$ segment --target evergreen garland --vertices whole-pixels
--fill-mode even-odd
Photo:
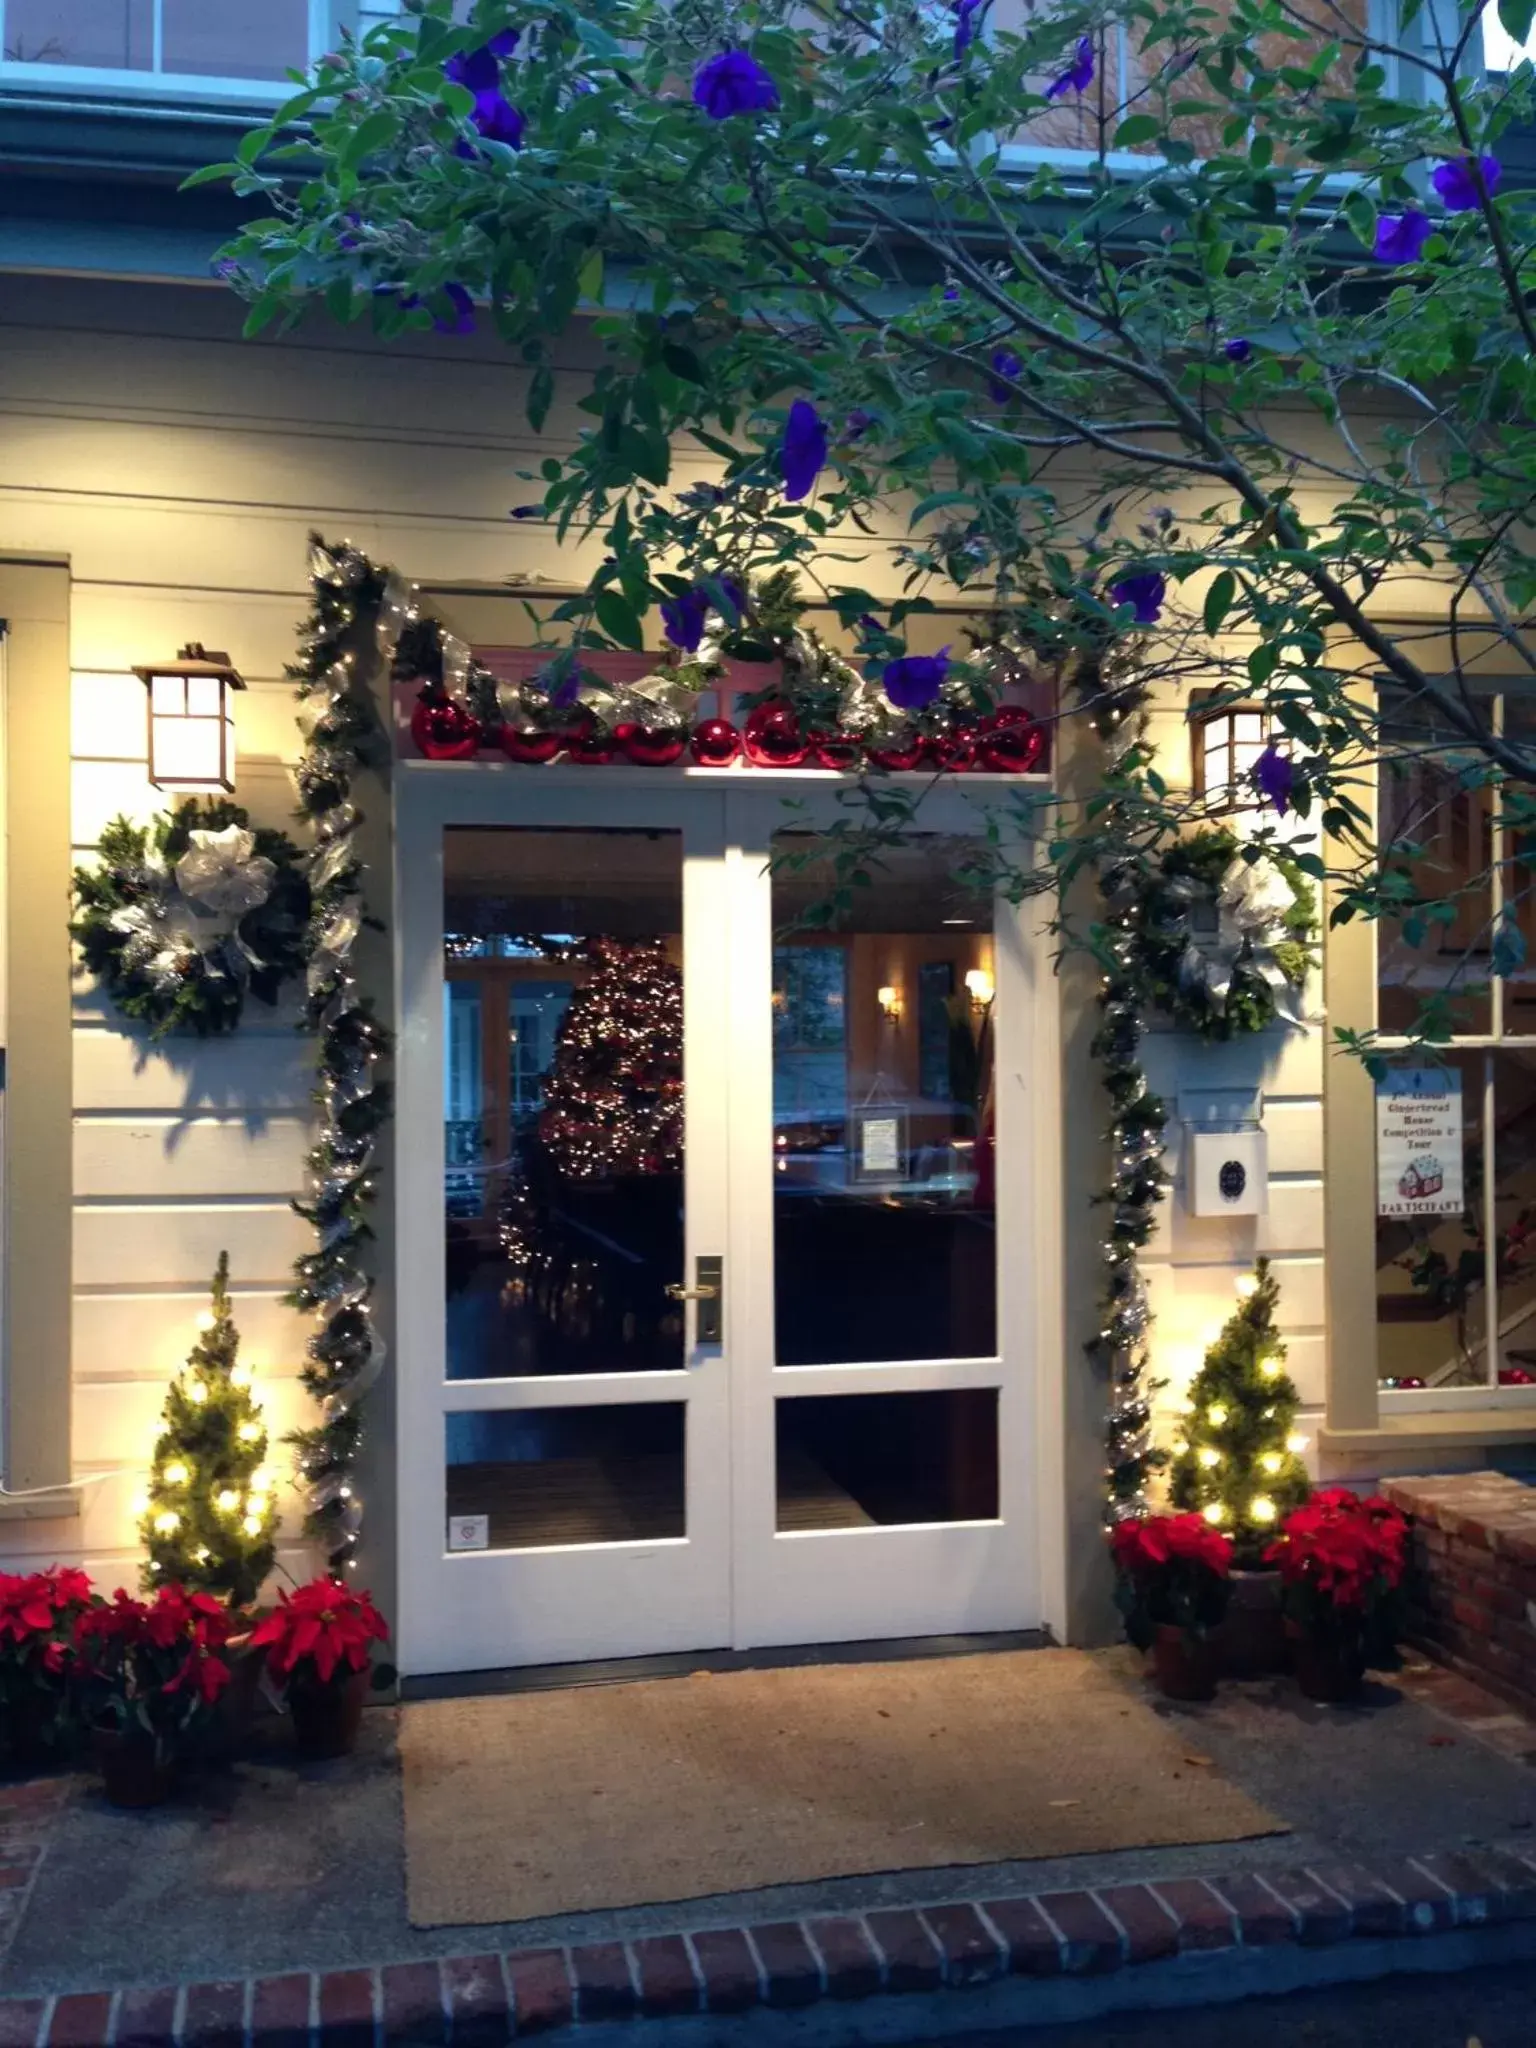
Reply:
[[[173,1584],[218,1596],[237,1608],[251,1605],[274,1563],[277,1515],[272,1476],[265,1463],[269,1439],[251,1388],[251,1369],[238,1362],[239,1336],[229,1306],[227,1253],[221,1251],[211,1290],[211,1313],[202,1319],[202,1334],[167,1393],[163,1428],[154,1449],[147,1509],[139,1527],[148,1558],[142,1577],[146,1590]]]
[[[370,760],[387,763],[389,744],[359,668],[376,660],[381,642],[390,638],[405,607],[382,572],[348,544],[333,548],[311,536],[312,609],[301,630],[300,660],[287,671],[297,685],[305,747],[297,775],[302,808],[315,834],[307,868],[313,906],[306,938],[307,1022],[318,1034],[316,1092],[319,1132],[308,1158],[309,1195],[292,1206],[315,1229],[316,1247],[299,1258],[288,1303],[317,1317],[300,1377],[320,1406],[320,1421],[289,1436],[306,1492],[305,1531],[324,1545],[331,1570],[354,1566],[364,1511],[353,1482],[363,1432],[361,1401],[382,1370],[383,1345],[374,1327],[365,1249],[372,1234],[366,1217],[378,1191],[372,1172],[376,1143],[391,1113],[390,1089],[379,1069],[390,1053],[389,1035],[359,991],[352,954],[368,915],[356,835],[363,818],[352,797],[356,772]]]

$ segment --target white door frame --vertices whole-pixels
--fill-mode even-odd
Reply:
[[[398,763],[396,784],[398,1104],[399,1661],[407,1675],[698,1649],[1060,1626],[1066,1602],[1061,1267],[1061,1082],[1056,983],[1042,908],[999,903],[995,928],[998,1353],[996,1360],[779,1368],[773,1364],[771,901],[764,871],[771,834],[787,825],[830,821],[838,778],[793,773]],[[442,1078],[442,833],[445,825],[686,828],[685,933],[720,935],[684,957],[688,1275],[699,1252],[725,1256],[725,1345],[709,1357],[690,1344],[687,1375],[621,1373],[572,1379],[445,1381]],[[677,1398],[689,1401],[687,1539],[515,1553],[445,1553],[444,1411]],[[779,1393],[882,1391],[998,1386],[999,1512],[997,1522],[780,1534],[774,1532],[774,1400]],[[970,778],[930,789],[918,815],[922,830],[977,833],[998,784]],[[541,1589],[534,1633],[519,1610],[520,1560],[531,1560]]]

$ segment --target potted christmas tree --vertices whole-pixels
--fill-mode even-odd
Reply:
[[[272,1474],[266,1463],[268,1437],[252,1387],[252,1369],[238,1360],[239,1336],[230,1311],[227,1253],[221,1252],[212,1284],[211,1311],[200,1318],[200,1337],[167,1393],[140,1532],[148,1556],[143,1576],[146,1592],[173,1584],[212,1595],[234,1610],[249,1609],[272,1567],[277,1514]]]
[[[1286,1514],[1306,1500],[1310,1486],[1300,1453],[1305,1444],[1294,1428],[1299,1395],[1285,1368],[1285,1347],[1274,1324],[1280,1289],[1267,1259],[1259,1258],[1254,1274],[1238,1281],[1240,1300],[1190,1387],[1182,1437],[1174,1444],[1169,1496],[1176,1508],[1201,1513],[1208,1523],[1232,1537],[1233,1552],[1232,1591],[1220,1643],[1221,1666],[1231,1676],[1250,1678],[1285,1668],[1286,1652],[1278,1574],[1265,1565],[1265,1554]]]

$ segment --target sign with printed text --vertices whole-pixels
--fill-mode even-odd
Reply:
[[[1377,1128],[1378,1215],[1396,1217],[1457,1215],[1465,1208],[1463,1164],[1463,1105],[1460,1073],[1440,1068],[1397,1069],[1376,1084]]]

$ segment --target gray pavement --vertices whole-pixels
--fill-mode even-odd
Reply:
[[[1162,1708],[1188,1738],[1191,1771],[1225,1773],[1289,1823],[1293,1833],[1246,1842],[883,1875],[518,1924],[422,1931],[409,1926],[405,1904],[401,1797],[395,1752],[395,1709],[370,1708],[359,1753],[335,1765],[297,1765],[273,1726],[265,1753],[191,1786],[174,1805],[146,1815],[115,1812],[85,1788],[61,1819],[0,1976],[0,1994],[149,1983],[464,1952],[471,1948],[572,1940],[895,1903],[1094,1884],[1133,1877],[1294,1865],[1322,1857],[1377,1856],[1536,1836],[1536,1770],[1482,1745],[1458,1726],[1382,1683],[1355,1709],[1316,1707],[1279,1682],[1227,1688],[1212,1707]],[[1138,1683],[1127,1652],[1105,1652],[1130,1684]],[[1536,2048],[1536,2017],[1524,2047]]]

